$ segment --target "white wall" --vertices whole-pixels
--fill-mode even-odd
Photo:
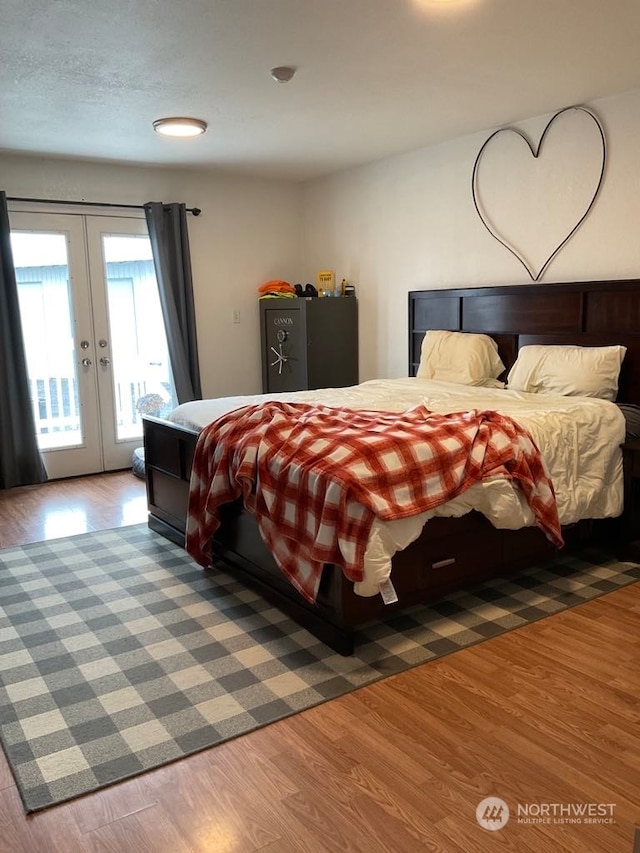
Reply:
[[[473,205],[471,179],[474,162],[484,142],[493,131],[489,131],[394,157],[308,183],[304,189],[304,229],[305,259],[314,269],[329,268],[356,285],[360,312],[360,379],[407,375],[407,292],[420,289],[531,283],[531,278],[521,264],[485,230]],[[607,164],[601,190],[587,218],[548,267],[540,281],[540,287],[552,282],[640,277],[640,90],[589,104],[604,128],[607,147]],[[512,202],[507,214],[532,253],[558,241],[558,213],[571,215],[595,169],[593,127],[572,125],[572,118],[564,129],[556,125],[559,153],[567,167],[555,171],[557,182],[564,182],[561,192],[543,185],[548,198],[531,199],[521,187],[525,159],[515,152],[502,152],[488,180],[503,183]],[[536,144],[551,115],[518,125]],[[538,160],[543,171],[547,169],[546,140]],[[556,156],[549,130],[548,158]]]
[[[294,183],[217,175],[213,172],[153,168],[0,155],[0,187],[11,197],[48,198],[138,204],[148,201],[180,201],[202,209],[202,215],[188,219],[197,319],[198,343],[204,396],[221,396],[260,392],[261,386],[258,301],[255,288],[266,280],[279,277],[295,283],[301,268],[300,228],[301,212],[301,187]],[[240,309],[240,325],[232,322],[234,309]]]
[[[219,175],[212,171],[165,169],[0,155],[0,186],[8,195],[91,200],[138,204],[148,200],[181,201],[203,208],[202,216],[189,219],[203,393],[207,396],[253,393],[261,389],[257,285],[270,278],[313,282],[318,269],[335,269],[337,281],[345,277],[356,285],[360,315],[360,379],[407,375],[407,292],[413,289],[531,283],[526,270],[484,228],[472,203],[471,176],[475,157],[493,129],[481,133],[387,159],[302,185],[283,182]],[[588,104],[601,121],[607,136],[607,165],[601,191],[587,219],[549,266],[540,282],[640,277],[640,90]],[[551,219],[538,209],[534,222],[527,220],[528,210],[517,206],[523,159],[505,153],[503,179],[517,203],[511,214],[534,248],[550,237]],[[586,143],[590,132],[569,127],[571,157],[584,166],[572,174],[574,183],[593,169],[593,147]],[[536,142],[551,116],[540,116],[517,126]],[[575,194],[570,186],[564,196],[554,195],[547,210],[552,212]],[[233,308],[241,309],[241,325],[232,324]]]

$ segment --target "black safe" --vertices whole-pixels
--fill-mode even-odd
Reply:
[[[337,297],[309,298],[303,297],[293,299],[277,298],[260,300],[263,393],[270,393],[354,385],[358,383],[358,306],[356,297]]]

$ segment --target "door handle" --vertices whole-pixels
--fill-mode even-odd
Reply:
[[[86,357],[82,359],[82,365],[86,368],[90,367],[92,364],[92,360]]]
[[[111,360],[109,358],[105,357],[101,357],[99,361],[100,361],[101,366],[106,367],[110,365],[111,364]]]

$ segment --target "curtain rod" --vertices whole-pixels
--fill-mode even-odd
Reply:
[[[89,206],[128,209],[144,209],[144,205],[104,203],[100,202],[81,201],[46,199],[7,197],[7,201],[49,204],[71,205],[76,206]],[[186,208],[186,211],[191,213],[196,217],[200,215],[202,209],[195,207],[191,208]]]

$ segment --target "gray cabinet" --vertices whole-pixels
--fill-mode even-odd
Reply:
[[[358,306],[356,297],[304,298],[290,299],[261,299],[260,305],[263,393],[269,393],[354,385],[358,383]]]

